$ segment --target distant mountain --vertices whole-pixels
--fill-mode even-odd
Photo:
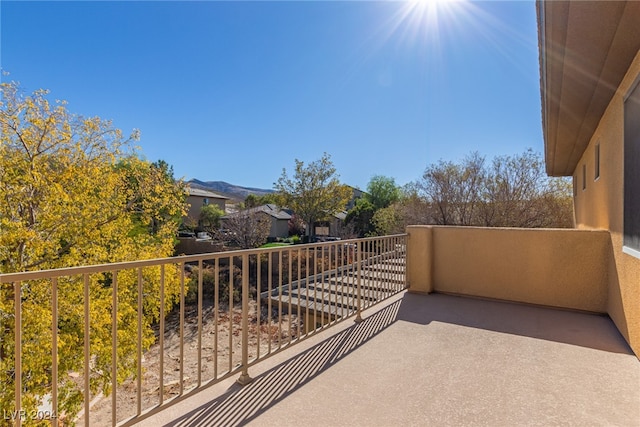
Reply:
[[[212,191],[228,197],[235,200],[244,200],[249,194],[253,194],[259,196],[272,193],[275,191],[273,190],[239,186],[222,181],[201,181],[197,179],[193,179],[188,181],[192,186]]]

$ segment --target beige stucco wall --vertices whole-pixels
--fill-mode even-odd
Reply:
[[[408,234],[407,241],[406,265],[407,285],[410,292],[429,293],[433,291],[433,254],[434,250],[433,245],[433,232],[434,226],[409,226],[406,230]]]
[[[263,214],[267,217],[271,224],[269,237],[288,237],[289,230],[288,225],[288,220],[282,219],[277,219],[271,216],[266,213]]]
[[[612,255],[610,262],[611,273],[609,274],[607,311],[636,354],[640,354],[640,259],[622,252],[623,229],[624,105],[624,98],[640,77],[640,51],[632,63],[616,94],[609,105],[598,126],[574,173],[578,190],[574,201],[577,227],[581,229],[603,229],[610,230]],[[600,143],[600,177],[594,181],[595,145]],[[582,165],[586,165],[587,176],[586,189],[582,191]]]
[[[195,196],[191,195],[187,197],[187,202],[189,205],[187,216],[185,217],[197,222],[200,216],[201,209],[205,205],[204,202],[205,197],[201,196]],[[209,197],[209,204],[217,205],[221,210],[225,211],[225,200],[216,198]]]
[[[623,251],[624,98],[640,79],[640,53],[639,51],[601,120],[574,173],[576,192],[574,200],[577,230],[522,230],[445,227],[409,227],[407,271],[410,290],[414,292],[440,291],[608,313],[635,353],[640,356],[640,259]],[[595,145],[600,144],[600,177],[595,179]],[[586,189],[582,189],[582,166],[586,166]]]
[[[595,312],[607,312],[607,300],[608,264],[602,261],[607,259],[609,248],[609,233],[605,231],[574,230],[423,226],[411,226],[406,229],[409,234],[408,249],[408,269],[409,291],[414,292],[442,292]]]

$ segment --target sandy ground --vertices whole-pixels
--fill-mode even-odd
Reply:
[[[201,384],[223,376],[231,370],[238,368],[241,363],[241,309],[235,306],[230,317],[228,307],[219,307],[216,321],[213,307],[204,308],[200,347],[198,337],[197,306],[186,307],[185,318],[183,355],[181,359],[180,346],[181,341],[179,313],[172,313],[166,320],[163,351],[164,397],[165,401],[180,394],[180,375],[182,359],[183,393],[197,385],[199,367]],[[261,307],[261,320],[259,325],[255,301],[251,301],[249,314],[249,360],[255,359],[259,352],[260,357],[297,337],[302,327],[295,315],[278,317],[273,315],[269,318],[266,307]],[[161,349],[158,340],[143,356],[143,369],[140,406],[142,411],[158,405],[160,397],[160,359]],[[119,386],[116,392],[117,412],[117,420],[121,421],[134,415],[138,412],[137,379],[129,379]],[[99,426],[111,425],[112,415],[112,396],[99,395],[92,400],[89,424]],[[84,420],[81,412],[76,425],[84,425]],[[198,364],[198,350],[201,346],[201,365]]]

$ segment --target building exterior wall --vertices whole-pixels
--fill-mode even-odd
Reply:
[[[204,201],[206,197],[200,196],[195,196],[191,195],[187,197],[187,203],[189,203],[189,209],[186,217],[197,222],[200,216],[200,212],[203,206],[205,206]],[[210,205],[217,205],[223,212],[225,209],[225,200],[223,199],[213,198],[209,197],[208,199]]]
[[[446,227],[409,227],[407,272],[411,292],[446,292],[583,310],[608,313],[635,353],[640,356],[640,258],[623,250],[624,217],[624,104],[626,96],[640,80],[640,53],[639,51],[599,123],[573,174],[574,184],[574,210],[577,230],[549,230],[493,229]],[[596,150],[599,144],[599,177],[595,178]]]
[[[581,229],[603,229],[610,230],[612,254],[609,279],[607,311],[623,335],[637,354],[640,354],[640,259],[623,252],[623,217],[624,199],[623,195],[624,183],[624,102],[626,96],[640,78],[640,52],[638,52],[619,88],[601,119],[599,124],[573,175],[576,192],[574,202],[577,227]],[[600,178],[594,179],[596,144],[600,144]],[[583,166],[586,171],[586,189],[582,188],[582,180]]]
[[[329,223],[329,236],[333,236],[335,237],[339,236],[340,232],[340,228],[344,222],[343,220],[333,217]]]
[[[441,292],[603,313],[607,311],[608,263],[602,261],[610,258],[609,232],[596,230],[495,228],[434,226],[411,226],[406,229],[409,235],[407,256],[409,291],[422,293]]]
[[[288,227],[288,220],[283,219],[279,219],[269,216],[271,223],[270,233],[269,237],[275,238],[280,237],[284,237],[284,238],[288,237],[289,230]],[[265,215],[269,215],[266,212]]]

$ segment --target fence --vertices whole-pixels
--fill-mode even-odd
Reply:
[[[241,383],[250,382],[248,367],[316,332],[352,316],[361,321],[361,311],[405,289],[406,234],[382,237],[251,250],[213,253],[161,259],[0,275],[0,340],[0,367],[4,374],[1,407],[14,407],[4,412],[4,424],[29,425],[50,419],[52,426],[73,421],[85,425],[130,424],[203,387],[237,374]]]

